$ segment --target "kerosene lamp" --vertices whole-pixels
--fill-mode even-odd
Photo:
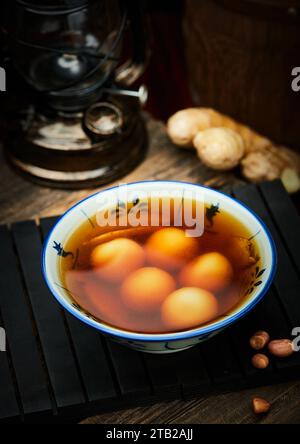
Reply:
[[[100,185],[122,177],[141,161],[145,153],[147,142],[146,132],[140,109],[147,100],[147,90],[144,85],[137,90],[130,89],[144,71],[147,52],[146,39],[140,0],[5,0],[5,28],[10,55],[14,68],[25,81],[28,88],[26,107],[14,116],[7,139],[6,150],[11,163],[21,172],[39,183],[68,188],[77,188]],[[130,46],[130,57],[125,62],[124,49],[126,40],[126,52]]]

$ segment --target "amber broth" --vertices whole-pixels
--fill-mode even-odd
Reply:
[[[97,226],[96,215],[82,224],[72,235],[64,246],[64,251],[73,253],[60,260],[61,277],[65,287],[72,298],[75,306],[79,307],[92,318],[114,327],[131,332],[160,334],[169,333],[180,330],[167,328],[162,321],[160,307],[154,312],[138,312],[126,306],[120,295],[120,290],[122,283],[110,282],[100,277],[91,265],[91,254],[96,246],[117,238],[127,238],[136,242],[144,248],[150,236],[155,232],[161,229],[161,227],[139,227],[135,229],[130,228],[110,227],[102,228]],[[233,270],[233,277],[229,286],[225,289],[214,294],[218,302],[218,312],[211,322],[229,314],[235,308],[245,301],[246,293],[253,276],[253,272],[260,262],[257,245],[255,239],[251,239],[252,234],[237,218],[221,209],[215,212],[211,211],[212,207],[209,203],[206,207],[205,226],[204,234],[196,239],[198,246],[194,257],[185,262],[189,262],[200,255],[212,252],[220,253],[230,260]],[[99,300],[95,301],[95,294],[92,302],[87,290],[91,282],[99,291]],[[181,271],[166,269],[176,281],[177,289],[181,288],[178,277]],[[245,265],[242,260],[248,253],[252,263]],[[152,267],[156,264],[148,263],[147,259],[142,267]],[[183,260],[182,267],[186,265]],[[179,229],[185,230],[185,226]],[[175,200],[171,205],[175,205]],[[192,328],[200,327],[196,325]]]

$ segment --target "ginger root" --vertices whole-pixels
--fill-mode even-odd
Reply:
[[[236,132],[228,128],[211,128],[197,134],[194,140],[194,145],[202,162],[207,166],[215,170],[224,171],[230,170],[238,166],[245,153],[245,145],[241,136]]]
[[[298,173],[293,169],[289,168],[285,168],[282,173],[281,175],[281,179],[284,186],[290,195],[291,194],[297,193],[300,189],[300,177]]]
[[[269,180],[269,181],[281,178],[285,187],[289,193],[294,193],[300,190],[300,158],[298,154],[291,150],[285,147],[278,147],[270,145],[270,146],[264,149],[249,153],[241,162],[243,176],[252,182],[257,183]]]
[[[179,111],[169,119],[167,126],[168,135],[175,144],[186,148],[193,148],[193,141],[198,132],[211,128],[225,127],[237,132],[243,138],[245,145],[246,153],[264,148],[272,143],[270,140],[262,136],[248,127],[242,124],[237,122],[231,118],[209,108],[191,108]]]
[[[214,126],[216,122],[216,112],[210,109],[196,108],[190,108],[178,112],[170,118],[167,124],[167,131],[170,138],[176,145],[186,148],[193,148],[193,141],[198,132],[205,130]]]
[[[273,142],[250,128],[212,109],[206,108],[190,108],[179,112],[169,119],[167,128],[169,136],[174,143],[185,148],[195,148],[202,163],[208,167],[218,171],[228,171],[241,164],[243,176],[248,180],[255,183],[267,180],[281,179],[285,187],[289,193],[294,193],[300,190],[300,158],[299,154],[287,148],[275,146]]]
[[[244,142],[245,146],[245,152],[248,153],[259,150],[259,149],[263,149],[273,143],[268,139],[262,136],[255,131],[245,125],[242,124],[225,115],[219,114],[220,119],[222,124],[219,126],[223,126],[229,128],[234,131],[238,133],[242,138]]]

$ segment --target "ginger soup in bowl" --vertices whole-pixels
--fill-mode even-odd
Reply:
[[[119,186],[97,193],[74,206],[59,220],[50,233],[45,243],[43,253],[43,273],[51,293],[64,308],[83,322],[98,330],[112,339],[137,350],[155,353],[169,353],[187,349],[211,337],[242,317],[255,307],[271,285],[276,270],[276,253],[272,237],[263,223],[253,212],[237,201],[221,193],[199,186],[182,182],[152,181]]]

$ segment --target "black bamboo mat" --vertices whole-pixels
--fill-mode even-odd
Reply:
[[[254,210],[265,222],[272,232],[278,251],[279,262],[277,275],[273,286],[265,298],[249,316],[213,339],[195,348],[173,355],[149,355],[136,352],[109,341],[62,310],[50,295],[44,283],[40,270],[42,242],[56,219],[44,219],[39,222],[28,221],[0,227],[0,325],[5,328],[7,336],[7,352],[0,352],[0,420],[4,422],[38,422],[64,422],[70,419],[74,420],[105,411],[179,398],[185,399],[210,392],[234,390],[273,383],[299,377],[300,365],[300,352],[285,360],[273,359],[269,368],[263,371],[254,369],[251,365],[252,352],[248,344],[249,338],[257,329],[267,329],[274,338],[290,338],[292,328],[300,325],[300,217],[280,182],[264,183],[258,187],[251,185],[231,191],[234,196]]]

